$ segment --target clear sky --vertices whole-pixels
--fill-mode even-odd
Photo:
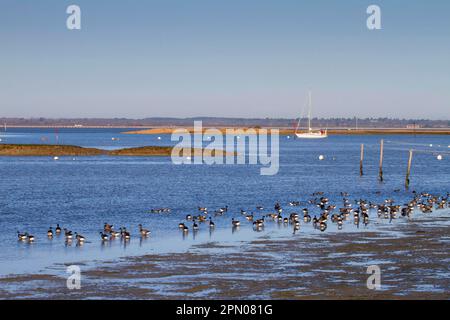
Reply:
[[[314,116],[323,117],[384,117],[450,119],[450,0],[370,0],[145,0],[0,0],[0,117],[124,117],[137,118],[159,116],[183,117],[200,116],[297,118],[305,102],[308,89],[313,91]],[[69,31],[66,27],[66,7],[71,4],[80,5],[82,12],[82,31]],[[382,12],[382,30],[369,31],[366,26],[366,9],[371,4],[380,5]]]

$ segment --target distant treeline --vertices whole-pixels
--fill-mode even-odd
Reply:
[[[136,119],[118,118],[74,118],[70,119],[40,118],[0,118],[0,125],[6,124],[10,126],[96,126],[127,127],[178,126],[192,126],[194,120],[202,120],[204,126],[216,126],[263,127],[284,127],[293,128],[299,119],[253,118],[232,118],[210,117],[182,118],[170,118],[157,117],[153,118]],[[341,127],[346,128],[404,128],[408,127],[425,128],[446,128],[450,127],[450,120],[403,119],[379,118],[313,118],[313,123],[314,127],[330,128],[337,128]],[[306,124],[306,119],[301,119],[301,125],[303,128]]]

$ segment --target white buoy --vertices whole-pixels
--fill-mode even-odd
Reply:
[[[324,155],[320,155],[319,157],[319,161],[320,159],[321,161],[325,159]]]
[[[188,160],[191,160],[191,157],[189,156],[185,158]]]
[[[428,145],[431,147],[433,147],[433,144]]]
[[[437,160],[442,160],[443,158],[443,156],[442,155],[438,155],[437,158]]]
[[[59,157],[56,156],[52,159],[56,161],[57,160],[59,160]]]
[[[161,137],[156,138],[159,140],[161,140]]]
[[[287,136],[287,139],[290,139],[290,136]]]

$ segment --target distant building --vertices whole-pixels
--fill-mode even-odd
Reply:
[[[418,129],[422,128],[422,125],[416,124],[407,124],[406,128],[409,129]]]

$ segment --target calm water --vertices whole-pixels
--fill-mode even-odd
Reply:
[[[332,201],[341,201],[340,191],[350,192],[350,199],[362,198],[379,202],[390,196],[402,205],[412,194],[403,189],[409,147],[429,151],[414,155],[410,190],[444,194],[449,191],[450,173],[449,136],[333,136],[322,141],[311,141],[280,138],[280,170],[276,176],[263,176],[259,174],[260,167],[247,165],[173,165],[168,157],[62,157],[58,162],[49,157],[0,157],[0,240],[2,244],[0,255],[0,276],[12,273],[35,272],[62,262],[104,260],[126,255],[187,250],[190,244],[209,240],[220,241],[241,241],[260,236],[291,236],[293,229],[281,227],[275,223],[267,225],[263,232],[255,233],[240,214],[241,207],[251,213],[259,204],[267,209],[262,212],[271,212],[276,201],[281,203],[287,214],[301,209],[287,206],[289,201],[307,201],[315,191],[323,191]],[[169,135],[162,135],[160,140],[151,135],[124,135],[119,133],[125,129],[61,129],[56,132],[52,129],[11,129],[0,133],[1,143],[60,143],[108,149],[149,145],[172,145]],[[217,229],[211,233],[205,223],[196,235],[191,232],[184,238],[177,227],[187,214],[198,214],[197,206],[206,206],[211,211],[229,205],[229,212],[221,217],[213,217]],[[139,223],[152,230],[152,237],[142,241],[135,236],[127,246],[118,241],[102,245],[98,234],[106,221],[118,227],[125,226],[135,234]],[[46,230],[57,223],[83,235],[89,240],[82,247],[66,246],[62,238],[46,239]],[[379,140],[385,138],[384,184],[377,181],[379,151]],[[31,232],[37,238],[34,244],[17,243],[17,230]],[[359,150],[361,142],[365,144],[365,177],[359,177]],[[168,206],[173,211],[169,214],[150,214],[149,209]],[[231,217],[239,218],[243,224],[239,231],[232,233]],[[319,232],[306,224],[299,232],[306,235]],[[336,232],[336,227],[331,224],[326,232]],[[376,229],[377,223],[367,225],[367,230]],[[442,161],[435,160],[440,152],[444,157]],[[321,153],[327,158],[323,161],[317,160]],[[354,228],[350,224],[343,229],[350,231]],[[120,139],[113,142],[112,136]],[[314,213],[320,212],[311,207]]]

